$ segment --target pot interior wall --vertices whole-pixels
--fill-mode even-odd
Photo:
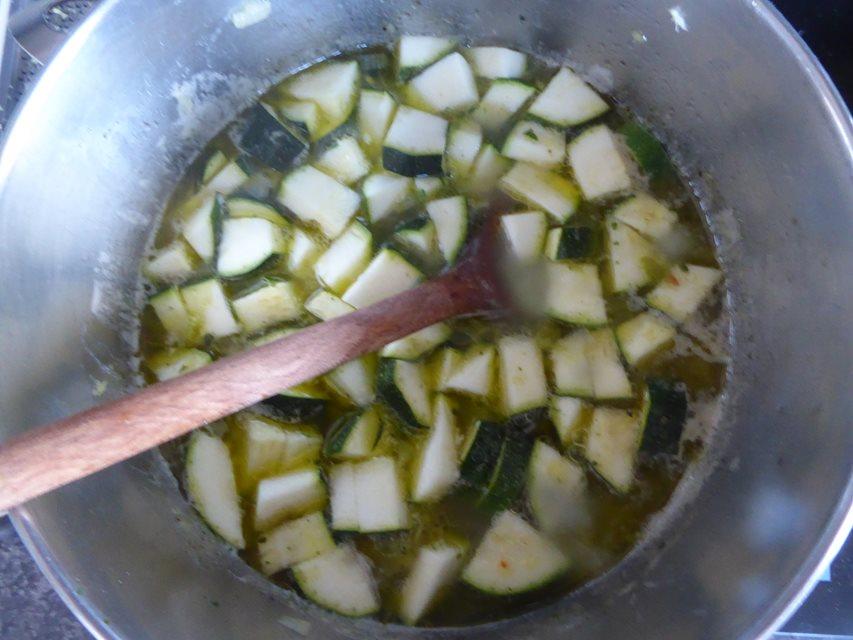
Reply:
[[[849,121],[774,17],[761,2],[684,0],[677,8],[663,2],[497,1],[388,3],[378,0],[274,3],[270,18],[240,31],[228,19],[234,1],[188,0],[151,4],[141,0],[107,1],[54,61],[19,115],[0,158],[0,337],[2,432],[9,433],[92,405],[95,381],[107,381],[106,398],[119,394],[130,379],[139,260],[176,179],[205,143],[270,83],[316,58],[363,44],[386,42],[401,32],[452,34],[478,42],[504,43],[557,60],[570,60],[612,89],[612,94],[661,132],[692,175],[704,177],[702,192],[728,277],[735,320],[731,392],[709,455],[692,468],[675,499],[637,552],[604,578],[555,605],[489,629],[422,632],[335,618],[267,584],[206,531],[187,506],[159,455],[146,455],[18,509],[16,523],[74,606],[102,636],[144,639],[234,638],[249,633],[258,640],[307,635],[318,638],[429,635],[555,637],[712,638],[752,637],[779,615],[831,543],[851,502],[850,350],[853,184]]]

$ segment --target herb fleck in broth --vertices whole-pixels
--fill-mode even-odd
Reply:
[[[351,93],[340,76],[325,78],[333,90],[283,81],[260,100],[273,108],[266,115],[249,112],[249,129],[265,121],[260,142],[247,140],[246,118],[215,138],[175,191],[145,271],[153,292],[173,294],[153,301],[142,313],[140,349],[148,382],[174,375],[319,320],[310,296],[332,277],[314,265],[336,241],[325,213],[341,204],[350,191],[359,196],[353,210],[343,215],[363,223],[343,261],[351,260],[365,232],[370,256],[337,277],[335,290],[345,301],[371,259],[385,247],[430,278],[450,263],[429,203],[463,193],[472,223],[496,192],[510,190],[518,202],[510,213],[537,210],[537,192],[517,193],[498,180],[514,165],[498,153],[510,153],[577,187],[580,158],[573,156],[571,142],[602,124],[616,135],[618,157],[625,159],[631,187],[616,187],[602,197],[579,196],[563,224],[573,229],[558,241],[518,236],[551,259],[596,266],[602,284],[606,322],[589,322],[589,331],[601,336],[601,325],[618,330],[616,361],[630,384],[630,395],[560,389],[554,363],[567,336],[587,329],[554,313],[492,321],[471,317],[450,322],[449,331],[414,357],[434,415],[440,388],[452,411],[454,467],[462,463],[463,475],[430,503],[411,500],[422,454],[437,428],[432,423],[413,429],[411,405],[408,414],[381,392],[375,406],[379,435],[347,463],[329,447],[348,417],[360,409],[356,389],[322,379],[300,387],[299,407],[323,406],[322,416],[286,414],[269,404],[252,409],[272,420],[265,423],[303,443],[299,459],[271,445],[261,465],[247,443],[243,418],[233,416],[209,430],[226,445],[236,471],[242,532],[224,533],[223,520],[239,512],[208,505],[209,494],[190,481],[187,490],[212,528],[238,547],[246,562],[263,571],[262,553],[280,526],[320,510],[326,527],[335,525],[328,497],[274,517],[272,525],[255,526],[257,485],[263,480],[317,465],[326,491],[332,491],[331,468],[367,459],[392,458],[404,493],[406,518],[386,532],[355,532],[340,526],[323,550],[301,551],[303,566],[330,552],[327,545],[350,546],[369,561],[357,572],[378,595],[378,604],[332,603],[308,589],[308,597],[331,609],[399,622],[408,592],[403,587],[421,549],[443,542],[464,550],[425,608],[407,620],[423,626],[460,626],[509,617],[559,597],[610,568],[637,543],[650,517],[665,505],[690,460],[701,450],[701,438],[676,444],[685,421],[689,430],[694,404],[716,402],[725,381],[726,357],[719,342],[707,338],[726,325],[719,287],[706,286],[698,311],[681,298],[649,295],[667,281],[680,288],[694,273],[683,267],[719,269],[693,194],[654,139],[612,103],[605,110],[587,95],[569,94],[588,108],[573,124],[554,124],[556,116],[534,102],[552,83],[556,70],[528,56],[524,65],[508,54],[470,54],[449,61],[443,87],[421,79],[459,48],[440,49],[435,42],[419,51],[436,57],[413,69],[399,62],[399,50],[369,49],[333,60],[359,62]],[[572,526],[536,533],[568,561],[568,569],[539,583],[499,596],[461,577],[500,510],[511,510],[538,529],[544,520],[530,500],[538,458],[529,451],[534,441],[560,453],[558,467],[579,470],[572,506],[580,515]],[[447,102],[465,103],[440,115],[451,123],[449,136],[476,117],[478,106],[464,102],[466,91],[479,101],[501,82],[521,100],[504,125],[487,127],[466,171],[448,172],[466,161],[445,150],[440,184],[414,183],[406,174],[435,173],[434,151],[406,147],[382,156],[382,142],[359,117],[357,102],[380,111],[383,90],[393,105],[409,105],[435,113]],[[529,337],[545,364],[548,400],[508,417],[497,355],[487,365],[492,387],[483,396],[454,390],[442,370],[448,348],[469,354],[476,348],[503,342],[509,336]],[[661,236],[633,218],[628,233],[648,255],[619,254],[639,263],[640,285],[614,293],[616,208],[636,193],[649,194],[678,220]],[[500,453],[507,447],[507,433],[521,442],[508,497],[496,508],[483,498],[509,461],[495,455],[487,486],[472,486],[464,471],[477,421],[500,422]],[[637,425],[636,442],[628,447],[629,485],[620,485],[620,460],[603,459],[591,431],[616,428],[602,417],[616,410],[625,424]],[[678,333],[632,363],[624,324],[649,310],[648,298],[661,310],[649,313],[657,327],[677,327]],[[338,199],[326,199],[322,191],[286,195],[290,166],[318,165],[345,188]],[[675,429],[676,449],[657,451],[643,439],[643,425],[651,429],[649,407],[660,400],[675,413],[664,415],[666,428]],[[578,418],[561,434],[555,426],[554,396],[581,397]],[[245,255],[229,247],[228,221],[265,219],[271,224],[255,223]],[[515,126],[524,117],[570,141],[568,156],[555,162],[542,146],[554,134]],[[306,591],[307,574],[286,567],[269,577],[284,588]],[[177,475],[194,478],[183,444],[166,449]],[[368,385],[390,359],[371,357],[360,370]],[[358,163],[351,153],[328,153],[350,136],[367,162]],[[460,68],[471,64],[477,72],[476,83],[458,89]],[[272,307],[249,305],[252,293],[274,291]],[[223,254],[236,255],[237,272],[222,277]],[[588,339],[582,355],[584,372],[597,366]],[[546,219],[549,234],[562,225],[552,212],[526,221]],[[494,171],[477,173],[478,162],[493,151]],[[456,375],[473,355],[461,355],[449,372]],[[404,195],[395,201],[393,186],[407,180]],[[515,80],[484,78],[497,73],[522,74]],[[327,209],[311,213],[311,198],[319,198]],[[263,310],[274,307],[278,320],[268,323]],[[410,142],[431,144],[409,130]],[[268,256],[257,249],[272,237]],[[638,348],[654,339],[641,332]],[[518,129],[519,141],[514,147],[508,141]],[[664,392],[646,396],[647,385]]]

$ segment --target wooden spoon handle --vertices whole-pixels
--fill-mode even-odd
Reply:
[[[283,390],[321,375],[348,361],[444,319],[482,309],[487,303],[469,278],[457,271],[365,308],[326,322],[316,324],[272,343],[227,357],[186,375],[147,387],[132,395],[25,433],[0,446],[0,511],[107,467],[258,402]]]

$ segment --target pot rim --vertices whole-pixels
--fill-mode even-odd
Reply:
[[[743,629],[744,637],[767,638],[789,618],[808,596],[853,529],[853,473],[851,473],[839,504],[826,524],[822,534],[786,589],[779,593],[772,605],[748,627]],[[839,137],[853,165],[853,116],[825,69],[799,34],[769,0],[743,0],[751,5],[757,19],[765,24],[795,58],[821,99],[825,110],[831,116]],[[9,517],[22,542],[53,589],[83,626],[98,640],[123,640],[97,613],[90,604],[88,598],[74,587],[42,536],[27,507],[21,506],[10,510]],[[71,58],[87,36],[118,0],[104,0],[72,35],[54,59],[54,67]]]

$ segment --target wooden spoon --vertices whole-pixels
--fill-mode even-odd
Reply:
[[[495,312],[505,307],[508,298],[499,274],[497,204],[490,209],[479,232],[455,268],[437,278],[402,293],[343,316],[308,327],[276,341],[229,356],[183,376],[151,385],[132,395],[26,432],[0,446],[0,512],[133,456],[327,372],[345,363],[437,322],[457,316]]]

